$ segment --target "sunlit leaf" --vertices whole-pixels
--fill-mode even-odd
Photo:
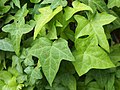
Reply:
[[[60,39],[56,40],[53,42],[46,38],[42,37],[41,39],[40,37],[32,47],[29,52],[30,53],[34,56],[38,57],[40,60],[40,64],[41,62],[42,69],[50,85],[52,85],[52,83],[55,77],[60,65],[61,60],[66,59],[64,60],[74,61],[74,58],[69,49],[67,43],[64,39]]]

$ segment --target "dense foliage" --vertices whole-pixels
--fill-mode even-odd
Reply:
[[[120,30],[119,32],[120,24],[120,0],[0,0],[0,90],[120,90],[120,36]]]

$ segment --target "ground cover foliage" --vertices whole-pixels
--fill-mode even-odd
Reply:
[[[120,0],[0,0],[0,90],[119,90],[120,88],[120,34]]]

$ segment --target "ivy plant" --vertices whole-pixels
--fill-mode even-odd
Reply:
[[[120,0],[0,0],[0,90],[119,90],[120,86],[120,30]]]

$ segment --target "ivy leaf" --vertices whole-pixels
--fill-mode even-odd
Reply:
[[[14,51],[13,46],[10,41],[10,40],[6,38],[7,39],[1,39],[0,42],[0,50],[6,51],[10,51],[13,52]]]
[[[35,18],[36,22],[36,24],[34,34],[34,40],[36,38],[40,31],[46,23],[47,23],[58,13],[62,10],[62,7],[60,6],[58,7],[54,10],[51,9],[50,6],[46,6],[48,7],[40,8],[39,10],[41,14],[36,16]]]
[[[120,0],[108,0],[108,6],[107,4],[108,8],[113,8],[115,6],[120,7]]]
[[[0,0],[0,14],[3,14],[9,11],[10,7],[9,5],[3,5],[9,0]]]
[[[104,69],[114,67],[114,64],[111,62],[109,57],[106,52],[97,45],[97,38],[93,38],[95,37],[92,35],[90,36],[89,36],[86,38],[81,38],[77,39],[75,43],[76,51],[73,52],[74,55],[76,59],[75,63],[74,61],[73,63],[76,70],[79,75],[80,76],[86,73],[91,69],[93,68],[100,69]]]
[[[15,20],[19,20],[18,21],[22,18],[23,18],[27,15],[29,11],[27,9],[27,4],[25,4],[22,8],[17,11],[15,15]]]
[[[120,60],[120,45],[118,44],[115,45],[111,47],[111,51],[109,55],[112,61],[116,66],[117,64]]]
[[[38,3],[42,0],[30,0],[31,3]]]
[[[95,37],[97,37],[97,41],[99,45],[107,51],[109,52],[109,46],[106,36],[104,32],[104,28],[102,26],[110,23],[116,19],[115,17],[109,14],[105,13],[97,13],[93,19],[89,20],[88,21],[85,17],[78,15],[75,16],[75,20],[77,21],[78,25],[75,32],[75,37],[76,39],[80,37],[85,35],[89,35],[94,34]]]
[[[73,15],[74,14],[77,12],[85,10],[91,10],[89,11],[93,12],[91,8],[88,6],[84,4],[79,2],[80,1],[74,1],[72,4],[73,8],[71,7],[66,7],[65,10],[65,15],[64,13],[66,20],[69,20]]]
[[[94,12],[98,9],[100,12],[108,12],[108,8],[104,0],[79,0],[86,4],[92,8]]]
[[[38,57],[40,61],[42,68],[43,71],[50,85],[52,86],[52,83],[54,79],[59,68],[59,67],[61,60],[65,59],[66,60],[70,61],[74,61],[74,58],[68,47],[67,43],[64,39],[60,38],[61,39],[56,40],[53,42],[46,38],[42,37],[37,40],[36,41],[32,47],[29,52],[30,53],[34,56]]]
[[[57,33],[56,29],[55,22],[56,21],[52,20],[47,24],[47,30],[49,30],[47,36],[49,39],[57,39]]]
[[[19,8],[20,8],[20,0],[12,0],[15,5]]]
[[[65,0],[45,0],[41,3],[44,4],[51,4],[51,8],[54,9],[59,6],[65,7],[67,5],[67,1]]]
[[[24,19],[20,20],[22,21],[15,22],[11,24],[8,24],[1,29],[5,32],[9,32],[11,35],[11,39],[13,46],[14,49],[17,55],[19,55],[20,45],[22,35],[27,33],[31,31],[33,28],[33,27],[27,24],[26,25]]]

